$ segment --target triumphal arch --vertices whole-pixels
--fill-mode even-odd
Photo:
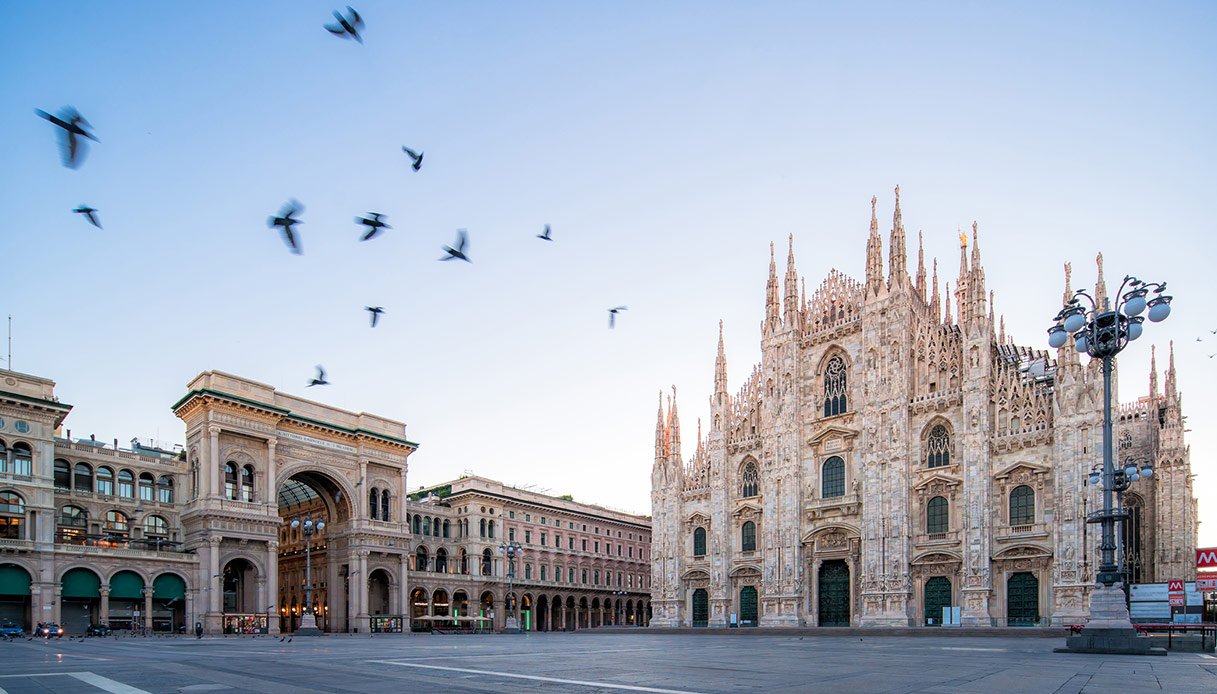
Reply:
[[[321,630],[331,632],[367,631],[369,622],[369,575],[387,579],[391,610],[406,613],[404,583],[410,551],[405,520],[407,458],[418,446],[406,439],[405,424],[371,414],[350,412],[276,391],[273,387],[215,370],[198,375],[172,409],[186,424],[187,475],[182,519],[185,549],[199,555],[190,619],[210,633],[294,629],[310,607]],[[289,522],[294,518],[324,520],[325,528],[307,536]]]

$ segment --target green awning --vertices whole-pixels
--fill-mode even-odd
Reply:
[[[62,598],[100,598],[100,578],[88,569],[78,568],[65,573],[62,580]]]
[[[128,571],[122,571],[110,579],[110,591],[109,595],[111,599],[141,599],[144,597],[142,593],[144,586],[143,579],[135,573]]]
[[[10,563],[0,566],[0,595],[11,595],[30,596],[31,578],[24,568]]]
[[[153,587],[154,591],[153,597],[156,599],[182,599],[185,595],[185,585],[183,580],[178,576],[171,574],[162,574],[154,579]]]

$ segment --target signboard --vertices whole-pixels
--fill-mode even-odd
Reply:
[[[1217,574],[1201,574],[1197,576],[1195,584],[1198,591],[1217,591]]]
[[[1182,593],[1184,590],[1184,582],[1181,580],[1170,580],[1168,583],[1168,592],[1175,593]]]
[[[1173,607],[1181,607],[1185,606],[1185,599],[1183,593],[1177,594],[1171,594],[1169,601],[1169,605]]]
[[[1196,565],[1197,569],[1213,568],[1217,570],[1217,547],[1211,548],[1196,549]]]

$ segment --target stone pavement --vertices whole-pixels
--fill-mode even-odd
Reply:
[[[1166,691],[1176,693],[1217,691],[1217,658],[1207,654],[1175,653],[1163,658],[1061,654],[1051,652],[1064,638],[944,635],[891,636],[718,632],[679,634],[640,630],[626,634],[592,631],[574,633],[462,636],[404,635],[360,635],[294,639],[290,644],[271,637],[189,638],[134,638],[0,642],[0,692],[231,692],[450,692],[463,693],[538,692],[685,694],[752,691],[857,694],[868,692],[1104,692]]]

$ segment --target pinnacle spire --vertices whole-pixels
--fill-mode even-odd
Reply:
[[[669,456],[672,461],[681,462],[681,446],[679,416],[678,415],[676,397],[676,386],[673,384],[670,399],[670,406],[668,426],[668,435],[670,442]]]
[[[1066,262],[1064,265],[1065,277],[1065,286],[1063,298],[1063,303],[1068,303],[1073,297],[1073,292],[1071,284],[1071,263]]]
[[[939,321],[941,313],[941,300],[939,292],[939,283],[936,257],[933,261],[932,293],[930,301],[932,316],[936,323]]]
[[[774,245],[771,240],[770,248],[771,254],[766,293],[766,314],[765,331],[769,333],[776,332],[780,322],[780,305],[778,291]]]
[[[715,367],[715,394],[727,394],[727,366],[725,354],[723,327],[723,322],[720,318],[719,325],[719,334]]]
[[[907,280],[907,258],[905,233],[900,205],[900,188],[895,186],[895,207],[893,215],[893,226],[890,236],[889,275],[888,286],[903,284],[903,280]]]
[[[974,220],[972,225],[973,237],[973,244],[971,260],[971,268],[974,272],[981,266],[980,257],[980,250],[978,240],[978,223]]]
[[[667,432],[665,422],[663,402],[663,392],[661,388],[659,392],[659,400],[657,421],[655,439],[655,455],[657,460],[667,458]]]
[[[916,278],[916,289],[917,293],[924,303],[927,298],[926,274],[924,258],[923,233],[919,229],[918,236],[918,264]]]
[[[882,256],[881,241],[878,231],[878,225],[876,208],[877,204],[877,197],[872,196],[871,204],[872,212],[867,247],[866,272],[866,294],[877,294],[883,283]]]
[[[1177,386],[1173,344],[1173,339],[1169,344],[1169,357],[1167,370],[1165,376],[1165,394],[1168,399],[1173,399],[1177,397]]]
[[[793,247],[793,234],[789,234],[788,264],[785,277],[784,316],[785,324],[788,329],[797,327],[799,310],[798,295],[798,277],[795,265],[795,257]]]
[[[1103,256],[1101,252],[1096,255],[1096,262],[1098,271],[1095,289],[1095,300],[1100,310],[1105,310],[1107,305],[1107,292],[1103,264]]]
[[[948,325],[952,323],[951,306],[951,295],[949,282],[945,282],[945,315],[944,322]]]
[[[1157,400],[1158,396],[1158,374],[1156,364],[1156,345],[1151,345],[1151,364],[1149,382],[1150,396],[1152,400]]]

